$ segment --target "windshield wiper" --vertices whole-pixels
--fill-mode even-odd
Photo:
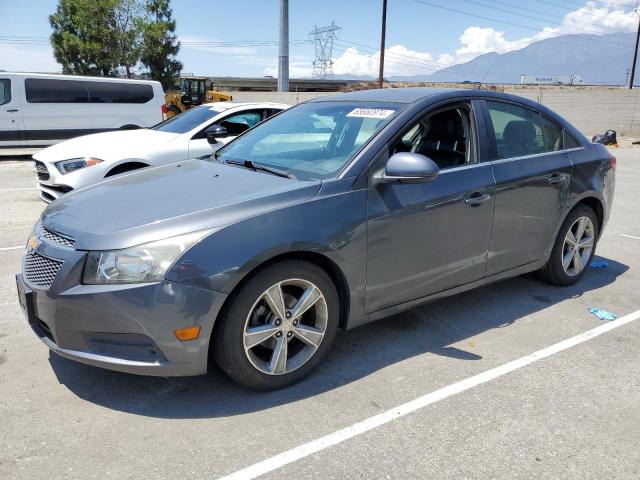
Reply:
[[[245,168],[250,169],[254,171],[261,171],[275,175],[280,177],[292,179],[296,180],[296,177],[292,174],[286,171],[254,163],[250,160],[234,160],[230,159],[225,161],[225,163],[242,166]]]

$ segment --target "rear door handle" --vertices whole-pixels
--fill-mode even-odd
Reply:
[[[487,201],[490,200],[491,196],[489,193],[481,194],[477,192],[473,194],[470,197],[465,200],[465,203],[470,206],[478,206]]]
[[[8,109],[7,112],[17,112],[20,110],[16,109]]]
[[[562,183],[566,181],[568,177],[568,175],[559,173],[555,173],[548,178],[549,183],[554,184],[558,184]]]

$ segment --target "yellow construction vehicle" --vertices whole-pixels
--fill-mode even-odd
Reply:
[[[184,76],[180,78],[179,88],[165,94],[166,114],[168,119],[193,107],[207,102],[228,101],[232,101],[232,95],[213,89],[213,84],[207,90],[207,77]]]

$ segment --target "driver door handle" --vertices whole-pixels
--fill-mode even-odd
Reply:
[[[473,207],[478,206],[487,201],[490,200],[492,195],[488,193],[482,194],[478,192],[476,192],[466,199],[465,198],[465,203],[468,205]]]
[[[562,183],[566,181],[568,177],[568,175],[560,173],[555,173],[547,180],[552,184],[558,184]]]
[[[12,112],[17,112],[20,110],[16,109],[9,109],[5,111],[10,112],[14,113]]]

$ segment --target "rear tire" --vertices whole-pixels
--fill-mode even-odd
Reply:
[[[595,252],[599,231],[599,226],[597,216],[591,208],[581,204],[570,212],[559,231],[549,259],[545,267],[538,272],[540,277],[545,281],[554,285],[563,286],[570,286],[579,281],[586,272]]]
[[[306,261],[288,260],[270,266],[260,271],[236,291],[216,322],[212,340],[212,356],[221,369],[237,382],[249,388],[260,390],[273,390],[293,384],[308,375],[328,354],[336,335],[340,310],[337,290],[329,275],[317,265]]]

